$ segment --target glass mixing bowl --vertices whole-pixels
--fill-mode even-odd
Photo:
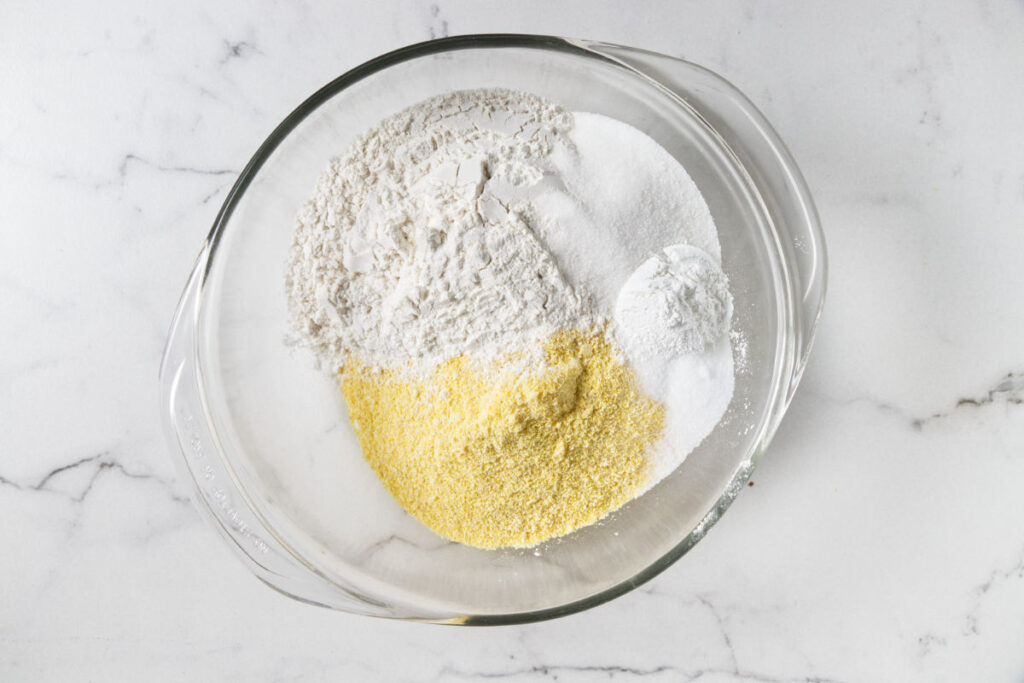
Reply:
[[[193,482],[195,501],[255,575],[274,588],[303,601],[361,614],[459,624],[513,623],[549,618],[591,607],[642,584],[685,554],[730,505],[763,454],[789,402],[805,364],[824,296],[826,261],[820,225],[805,183],[782,142],[752,104],[725,80],[697,65],[649,52],[600,43],[541,36],[489,35],[447,38],[400,49],[377,58],[337,78],[305,101],[276,128],[243,170],[220,211],[189,280],[172,325],[161,370],[163,415],[181,473]],[[719,230],[724,265],[735,301],[733,328],[737,373],[733,400],[721,423],[672,475],[601,522],[532,549],[480,550],[442,540],[400,509],[360,456],[337,383],[314,368],[312,355],[289,344],[284,272],[297,212],[330,159],[382,117],[445,91],[498,86],[532,92],[574,110],[596,112],[624,121],[650,135],[681,162],[703,193]]]

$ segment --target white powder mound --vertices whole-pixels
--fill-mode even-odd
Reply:
[[[591,311],[562,276],[553,258],[528,224],[530,188],[539,187],[549,165],[545,159],[554,146],[570,146],[564,135],[573,122],[569,113],[535,96],[503,90],[461,91],[427,100],[385,120],[357,140],[344,156],[333,161],[299,216],[287,284],[297,328],[328,370],[337,370],[350,355],[371,366],[421,371],[460,353],[491,356],[523,348],[559,329],[589,324]]]
[[[704,352],[727,333],[732,310],[732,303],[725,274],[706,252],[693,246],[680,244],[669,246],[640,265],[626,281],[619,293],[614,312],[616,328],[631,354],[638,357],[677,356]]]

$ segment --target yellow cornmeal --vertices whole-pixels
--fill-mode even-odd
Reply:
[[[528,547],[592,523],[632,498],[647,479],[647,450],[662,433],[664,407],[641,393],[631,369],[622,362],[599,329],[590,332],[560,331],[545,342],[546,366],[531,374],[505,367],[483,372],[466,356],[453,357],[424,379],[412,379],[392,371],[379,372],[349,367],[343,373],[342,388],[364,455],[392,495],[411,514],[444,538],[481,548]]]

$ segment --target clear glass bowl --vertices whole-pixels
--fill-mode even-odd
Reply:
[[[404,48],[377,58],[335,79],[303,103],[278,126],[244,169],[219,212],[180,302],[170,333],[161,370],[163,416],[182,474],[194,482],[194,500],[253,572],[268,585],[300,600],[360,614],[458,624],[514,623],[550,618],[595,606],[645,582],[685,554],[729,506],[762,456],[789,402],[805,364],[824,296],[826,261],[821,231],[811,197],[790,155],[759,111],[729,83],[699,66],[657,54],[606,44],[542,36],[489,35],[448,38]],[[573,110],[598,112],[626,122],[647,133],[680,160],[703,193],[719,228],[724,264],[736,303],[734,321],[738,372],[733,400],[722,422],[671,476],[599,523],[533,549],[486,551],[444,541],[405,514],[379,483],[358,451],[336,383],[315,369],[310,355],[289,345],[283,276],[296,213],[330,158],[384,116],[444,91],[501,86],[533,92]]]

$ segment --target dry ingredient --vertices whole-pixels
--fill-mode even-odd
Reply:
[[[663,430],[664,407],[640,393],[631,372],[600,330],[585,332],[564,330],[553,335],[543,347],[548,363],[536,372],[522,374],[504,362],[486,372],[473,367],[464,354],[447,361],[425,378],[412,378],[391,370],[382,375],[362,368],[346,371],[342,386],[351,419],[367,460],[392,494],[408,512],[443,537],[478,547],[530,546],[594,522],[629,500],[648,479],[647,451]]]
[[[322,176],[312,200],[301,210],[286,283],[297,330],[325,368],[341,372],[342,389],[364,456],[399,503],[438,534],[477,547],[530,546],[594,522],[668,475],[709,434],[731,401],[733,382],[729,329],[731,304],[715,227],[703,198],[681,165],[652,139],[626,124],[599,115],[568,111],[533,95],[503,90],[453,92],[426,101],[386,119],[358,139]]]
[[[622,286],[615,305],[614,318],[618,330],[635,356],[676,356],[703,352],[728,331],[732,303],[724,273],[705,251],[689,245],[670,245],[640,265]]]
[[[384,368],[426,369],[462,352],[493,357],[521,347],[525,341],[541,341],[556,330],[595,322],[528,222],[528,200],[522,193],[538,186],[551,167],[546,157],[572,124],[570,113],[534,96],[503,90],[453,92],[419,104],[385,120],[357,140],[322,176],[313,199],[300,212],[287,285],[298,328],[328,368],[337,371],[353,354],[367,365]]]

